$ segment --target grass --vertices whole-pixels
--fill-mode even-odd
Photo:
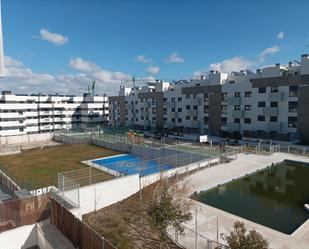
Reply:
[[[39,148],[27,150],[19,154],[0,157],[0,168],[10,176],[18,184],[22,187],[30,189],[34,189],[53,185],[57,186],[57,173],[73,170],[81,169],[89,167],[81,163],[81,161],[102,157],[105,157],[120,154],[117,152],[93,145],[83,144],[75,144],[73,145],[62,145],[47,147],[43,149]],[[102,171],[96,169],[92,169],[93,173],[97,175],[97,180],[100,181],[111,179],[112,176]]]

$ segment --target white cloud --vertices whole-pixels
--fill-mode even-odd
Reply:
[[[284,32],[279,32],[277,35],[277,39],[281,40],[284,39]]]
[[[270,55],[272,55],[280,51],[280,47],[278,46],[272,46],[274,47],[270,47],[265,49],[259,54],[259,58],[260,62],[262,62]]]
[[[175,52],[173,53],[168,57],[166,61],[169,63],[181,63],[185,61],[184,58],[183,58],[178,54],[180,53]]]
[[[68,43],[69,39],[67,36],[64,36],[60,34],[50,32],[49,30],[45,29],[40,29],[40,39],[48,41],[56,45],[63,45],[67,43]]]
[[[81,89],[86,89],[89,84],[91,84],[92,80],[97,80],[97,93],[100,94],[106,93],[110,95],[114,95],[118,92],[120,84],[125,80],[130,79],[130,76],[121,72],[113,72],[106,70],[91,62],[78,58],[72,58],[69,63],[72,68],[78,71],[76,74],[66,74],[64,73],[55,75],[44,73],[35,73],[29,68],[28,68],[21,62],[8,56],[5,56],[5,77],[0,79],[0,88],[11,90],[16,93],[46,93],[81,94]]]
[[[194,72],[194,77],[198,77],[201,75],[207,75],[210,69],[211,70],[215,70],[226,73],[230,73],[232,71],[238,71],[246,69],[252,69],[253,67],[260,66],[260,64],[264,62],[268,57],[268,56],[273,55],[281,50],[279,46],[275,46],[264,49],[257,57],[253,58],[249,58],[237,56],[221,61],[222,62],[213,63],[208,67],[198,71]]]
[[[160,70],[159,67],[153,66],[149,66],[147,70],[148,73],[153,75],[158,74]]]
[[[139,55],[135,57],[135,60],[142,63],[151,63],[152,61],[152,59],[144,55]]]

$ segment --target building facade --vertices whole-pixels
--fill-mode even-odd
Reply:
[[[52,132],[61,129],[69,129],[107,123],[108,121],[108,100],[106,96],[92,96],[88,93],[83,96],[46,95],[29,95],[13,94],[9,91],[3,91],[0,97],[0,136],[5,136]]]
[[[293,141],[300,139],[307,143],[309,142],[309,84],[309,56],[306,54],[301,56],[301,60],[284,66],[278,64],[260,69],[255,72],[248,70],[226,74],[210,70],[209,75],[193,80],[188,81],[168,82],[158,81],[142,87],[131,88],[121,87],[118,96],[109,97],[109,126],[130,126],[137,129],[158,131],[166,133],[187,134],[206,134],[240,139],[245,138]]]

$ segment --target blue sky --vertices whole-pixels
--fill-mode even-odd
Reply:
[[[258,67],[279,62],[284,63],[298,58],[307,51],[306,46],[309,42],[308,15],[309,1],[270,1],[236,1],[160,0],[113,1],[109,0],[2,0],[2,18],[4,42],[4,52],[6,56],[7,76],[0,81],[0,87],[19,92],[70,92],[78,93],[80,88],[86,88],[89,81],[96,78],[99,92],[115,93],[122,82],[131,76],[171,79],[190,78],[201,72],[206,72],[211,67],[218,68],[224,71]]]

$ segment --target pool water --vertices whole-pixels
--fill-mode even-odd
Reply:
[[[206,191],[202,191],[194,196],[195,199],[206,204],[236,215],[276,230],[286,234],[291,234],[309,218],[309,212],[304,209],[304,204],[309,202],[309,165],[291,161],[284,161],[282,163],[272,166],[248,176],[244,177]]]
[[[140,174],[144,176],[144,175],[148,175],[152,174],[171,169],[173,168],[171,165],[167,164],[160,164],[155,160],[144,160],[139,157],[132,154],[123,154],[125,155],[114,156],[106,158],[93,160],[92,162],[103,167],[113,170],[125,175]]]

